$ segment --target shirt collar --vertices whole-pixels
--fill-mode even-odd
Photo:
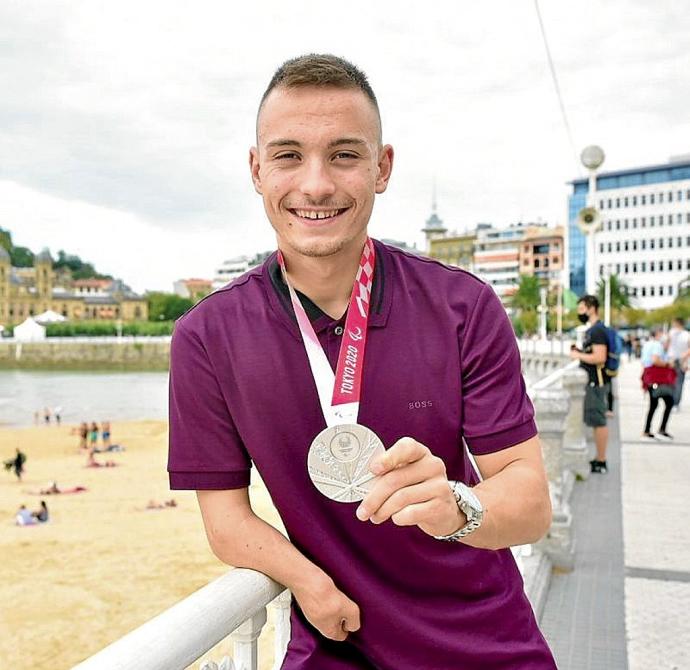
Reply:
[[[376,263],[372,288],[369,327],[382,327],[386,325],[392,297],[392,289],[390,273],[391,262],[385,245],[377,240],[373,240],[376,253]],[[277,259],[277,252],[274,252],[265,262],[262,270],[269,302],[277,315],[296,337],[301,338],[291,303],[288,289],[283,279]],[[311,322],[315,332],[318,333],[329,327],[345,321],[347,312],[339,319],[334,319],[324,312],[306,295],[298,291],[296,292]]]

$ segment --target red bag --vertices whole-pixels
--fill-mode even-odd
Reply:
[[[676,379],[676,371],[672,368],[652,365],[644,368],[642,376],[642,384],[645,390],[654,384],[661,385],[667,385],[674,386]]]

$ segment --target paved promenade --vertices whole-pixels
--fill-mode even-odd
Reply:
[[[687,509],[690,498],[690,383],[686,384],[686,397],[680,412],[672,412],[668,430],[675,438],[673,442],[643,442],[640,437],[648,402],[639,385],[641,370],[639,360],[624,364],[618,379],[616,415],[612,420],[608,475],[592,475],[587,482],[577,482],[571,502],[576,536],[576,568],[571,574],[554,574],[541,622],[542,628],[554,652],[560,670],[682,670],[690,667],[690,526]],[[652,426],[655,431],[661,419],[660,408]]]

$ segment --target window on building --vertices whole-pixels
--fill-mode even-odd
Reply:
[[[673,268],[673,262],[672,260],[668,260],[667,263],[667,268],[670,272]]]
[[[654,204],[655,202],[655,198],[654,194],[650,194],[649,198],[650,202],[650,204]]]
[[[529,245],[524,245],[524,252],[529,252]]]
[[[544,258],[543,261],[543,266],[544,268],[548,268],[549,266],[549,258]]]
[[[650,296],[653,297],[655,296],[655,287],[653,286],[651,286],[649,292]]]
[[[656,268],[656,266],[655,261],[650,261],[650,267],[649,265],[650,271],[650,272],[654,272]]]
[[[604,244],[602,243],[600,243],[599,248],[599,252],[602,253],[604,252]]]
[[[686,269],[689,270],[690,270],[690,258],[686,259]]]
[[[632,221],[632,227],[633,229],[637,229],[637,218],[633,218]]]
[[[655,248],[655,241],[654,239],[650,239],[649,242],[649,246],[650,250],[656,249]]]
[[[629,249],[629,243],[626,239],[626,241],[624,241],[624,251],[628,251]]]
[[[659,249],[663,249],[664,247],[664,240],[663,238],[659,238],[658,241],[658,247]]]
[[[641,227],[644,228],[646,227],[646,217],[641,217],[640,221],[641,223]]]
[[[667,287],[667,293],[669,296],[673,296],[674,293],[672,284]]]
[[[628,197],[624,197],[624,207],[628,207],[629,203],[629,201]]]
[[[659,294],[660,296],[664,296],[665,290],[664,291],[664,286],[660,286],[659,289]]]
[[[624,229],[627,230],[629,229],[629,221],[628,219],[624,219]]]
[[[676,216],[676,220],[677,224],[682,224],[682,222],[683,218],[682,213],[677,213]]]
[[[620,230],[620,220],[616,220],[616,230]]]
[[[624,265],[624,271],[623,269],[624,274],[628,274],[629,272],[629,265],[630,264],[626,263]]]
[[[599,267],[599,276],[603,276],[604,272],[604,267],[605,266],[601,265]]]
[[[689,223],[690,223],[690,212],[686,213],[686,222]]]
[[[637,198],[636,196],[632,196],[632,204],[633,206],[637,206]]]
[[[650,227],[654,227],[655,225],[655,218],[654,216],[650,216]]]
[[[616,271],[615,269],[616,274],[620,274],[621,272],[621,266],[620,264],[616,264]]]
[[[678,190],[677,193],[677,200],[680,201],[682,200],[682,197],[683,195],[681,190]]]
[[[540,267],[540,259],[536,258],[535,260],[534,258],[534,267],[535,269]]]
[[[604,209],[604,200],[600,200],[599,203],[599,209],[602,210]]]
[[[619,241],[617,242],[616,243],[616,251],[619,252],[620,252],[621,248],[620,241]]]
[[[616,198],[615,202],[616,204],[616,208],[620,208],[620,198]]]
[[[641,287],[641,293],[642,297],[646,297],[646,287]]]
[[[610,242],[608,243],[607,244],[607,250],[610,254],[612,251],[612,243]]]
[[[636,251],[637,249],[638,244],[637,240],[633,240],[632,243],[632,247],[633,251]]]
[[[668,196],[668,202],[672,202],[673,200],[673,192],[671,191],[669,191]]]
[[[560,264],[560,260],[557,256],[553,256],[551,260],[551,263],[556,266]]]
[[[658,195],[658,201],[660,204],[664,202],[664,196],[663,192],[660,192]]]
[[[607,201],[607,207],[609,210],[612,206],[612,201],[613,200],[609,199]]]
[[[668,238],[668,247],[671,248],[673,247],[673,238],[669,237],[671,238]]]
[[[672,214],[668,214],[667,217],[667,223],[670,225],[672,225],[673,221],[673,217]]]
[[[641,195],[641,205],[645,205],[646,203],[646,195],[642,194],[644,195]]]
[[[677,270],[682,270],[682,259],[678,259],[677,261],[677,265],[676,266]]]
[[[633,262],[632,265],[632,271],[633,273],[637,273],[638,269],[638,266],[636,262]]]

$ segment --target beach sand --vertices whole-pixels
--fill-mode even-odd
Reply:
[[[16,446],[28,455],[23,481],[18,483],[13,472],[0,471],[0,549],[3,577],[0,587],[0,667],[50,667],[59,670],[70,668],[230,569],[215,558],[208,547],[194,492],[169,491],[166,469],[167,424],[158,420],[113,424],[113,442],[126,446],[125,453],[98,454],[99,460],[111,459],[121,465],[115,468],[85,468],[86,456],[78,451],[78,436],[69,434],[73,427],[0,428],[0,461],[13,457]],[[14,514],[21,503],[37,510],[42,498],[47,501],[52,520],[41,526],[15,527]],[[253,508],[274,526],[282,525],[259,479],[250,489]],[[72,495],[40,496],[26,493],[48,486],[54,479],[62,489],[82,484],[89,492]],[[272,664],[271,613],[260,642],[260,667],[267,670]],[[177,508],[144,511],[148,500],[164,501],[173,497],[179,503]],[[232,643],[226,641],[205,657],[219,662],[223,654],[231,654]]]

